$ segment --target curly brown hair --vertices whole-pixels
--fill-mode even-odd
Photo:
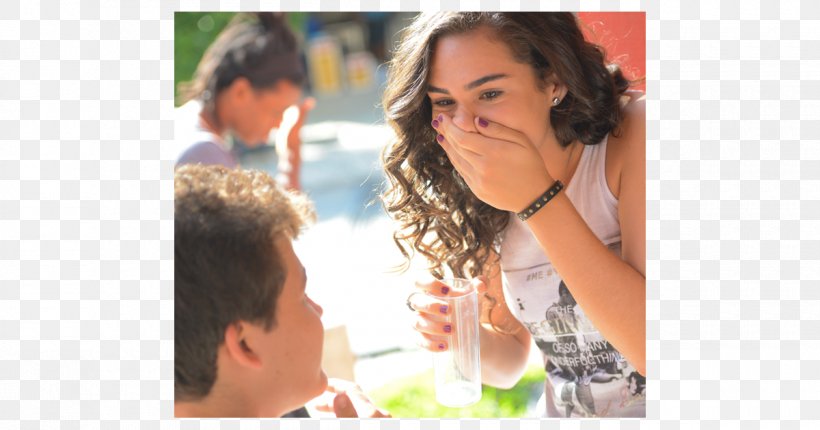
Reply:
[[[608,133],[615,131],[623,116],[618,100],[630,85],[616,65],[606,65],[603,49],[585,40],[575,16],[571,13],[470,13],[445,12],[428,15],[420,14],[406,30],[389,66],[389,78],[383,101],[386,119],[397,135],[397,141],[383,151],[382,158],[389,184],[382,198],[387,211],[399,222],[400,227],[393,239],[408,262],[415,251],[430,260],[432,273],[442,278],[444,264],[458,277],[480,275],[498,245],[499,236],[509,223],[509,214],[478,200],[455,170],[442,148],[434,142],[436,134],[429,124],[432,114],[432,107],[427,91],[434,45],[444,35],[461,34],[484,26],[492,28],[497,39],[505,42],[518,62],[531,65],[540,85],[546,85],[546,78],[555,77],[569,89],[560,105],[551,109],[550,122],[560,145],[565,147],[576,140],[588,145],[598,144]]]
[[[196,400],[208,395],[216,377],[217,348],[223,343],[226,326],[241,320],[262,324],[267,331],[276,326],[275,307],[286,277],[285,268],[273,242],[280,234],[295,239],[303,226],[315,218],[310,202],[302,195],[282,190],[268,174],[260,171],[229,169],[222,166],[184,165],[175,170],[174,311],[175,340],[174,373],[175,397],[177,401]]]

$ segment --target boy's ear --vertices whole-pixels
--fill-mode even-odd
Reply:
[[[252,331],[250,326],[245,322],[240,321],[229,324],[225,332],[225,344],[229,357],[240,365],[249,367],[253,369],[261,369],[262,363],[256,351],[251,348],[252,342],[247,341],[251,331]]]

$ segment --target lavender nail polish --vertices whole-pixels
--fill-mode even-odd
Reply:
[[[431,124],[434,128],[438,128],[439,124],[440,123],[436,120],[432,120]]]
[[[445,349],[445,345],[442,343],[438,345],[438,349],[443,351]]]
[[[482,118],[480,118],[479,117],[478,122],[481,127],[487,127],[489,123],[488,122],[488,121]]]
[[[441,122],[443,119],[443,115],[441,114],[439,114],[436,119],[437,121]]]
[[[445,325],[443,328],[444,332],[447,333],[451,333],[452,329],[451,325]]]
[[[438,136],[437,134],[437,139],[439,142],[443,142],[444,140],[444,136],[439,134]]]
[[[443,286],[441,289],[441,293],[445,295],[449,293],[450,289],[448,286]]]
[[[440,311],[442,314],[446,314],[448,310],[448,305],[441,305],[440,307]]]

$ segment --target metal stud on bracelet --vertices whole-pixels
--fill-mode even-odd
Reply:
[[[559,180],[556,180],[554,184],[549,188],[531,204],[525,209],[517,214],[518,218],[522,221],[526,221],[530,217],[536,213],[540,208],[544,206],[560,192],[564,187],[563,183]]]

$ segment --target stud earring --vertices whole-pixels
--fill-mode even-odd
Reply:
[[[554,97],[552,100],[553,105],[556,106],[561,102],[561,99],[558,97]]]

